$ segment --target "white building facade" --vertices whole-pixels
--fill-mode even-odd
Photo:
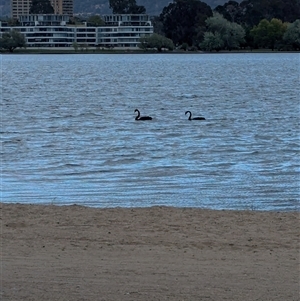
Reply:
[[[25,36],[27,47],[72,47],[75,43],[79,46],[89,47],[133,49],[138,47],[140,37],[145,36],[150,36],[153,32],[153,27],[148,15],[140,14],[130,15],[104,15],[105,25],[100,27],[88,26],[88,24],[78,25],[72,25],[68,24],[69,20],[69,15],[24,15],[19,17],[19,26],[10,27],[0,22],[0,38],[5,31],[18,30]]]
[[[104,15],[103,18],[106,26],[99,28],[98,33],[98,44],[107,47],[132,48],[137,47],[140,37],[144,36],[148,36],[153,34],[153,27],[151,23],[150,19],[148,15],[139,14],[135,15],[125,15]]]

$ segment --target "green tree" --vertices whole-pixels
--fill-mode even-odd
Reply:
[[[294,50],[300,50],[300,19],[299,19],[294,22],[287,25],[287,27],[286,31],[283,36],[283,42],[286,46],[287,47]]]
[[[271,49],[277,48],[282,42],[284,33],[286,32],[287,28],[287,23],[283,23],[281,20],[274,18],[270,21],[270,23],[269,34],[271,42]]]
[[[140,6],[136,4],[136,0],[109,0],[109,8],[112,9],[114,15],[115,14],[145,14],[146,12],[146,10],[144,6]]]
[[[53,14],[54,12],[54,10],[49,0],[32,0],[29,13],[32,14]]]
[[[211,51],[213,46],[215,46],[215,50],[225,49],[230,50],[239,48],[240,44],[244,42],[245,35],[245,31],[242,26],[234,22],[230,22],[218,13],[214,13],[214,16],[207,19],[206,22],[208,30],[211,34],[207,34],[204,36],[204,40],[200,47]],[[219,41],[222,40],[222,42]]]
[[[216,32],[216,33],[211,32],[207,32],[204,35],[204,37],[203,41],[200,45],[201,49],[208,51],[214,51],[212,50],[219,51],[224,48],[224,42],[222,37],[220,33]]]
[[[287,27],[287,23],[282,23],[282,21],[277,19],[273,19],[269,22],[268,20],[264,19],[260,21],[260,23],[251,30],[250,33],[253,37],[254,42],[254,46],[261,48],[271,49],[273,50],[281,43],[282,39]]]
[[[245,41],[245,36],[246,34],[244,28],[240,25],[234,22],[229,22],[227,31],[225,37],[224,35],[224,40],[225,46],[227,50],[238,49],[240,48],[241,44],[243,44]]]
[[[139,46],[140,48],[145,50],[149,48],[156,48],[158,52],[161,52],[163,48],[165,48],[169,50],[173,50],[174,48],[174,46],[173,41],[161,35],[155,33],[150,36],[141,37]]]
[[[0,49],[4,49],[7,50],[12,53],[15,49],[19,47],[19,48],[26,47],[26,41],[24,35],[20,33],[20,32],[16,30],[11,30],[13,31],[3,33],[2,38],[0,38]]]
[[[73,42],[72,45],[76,53],[78,50],[79,46],[77,42]]]
[[[198,0],[175,0],[164,8],[160,15],[160,19],[163,24],[163,29],[165,34],[167,38],[171,39],[175,45],[180,45],[186,43],[191,46],[192,45],[198,45],[203,38],[205,30],[205,21],[207,18],[212,16],[212,11],[210,7],[205,3]]]
[[[188,51],[189,47],[190,46],[186,43],[183,43],[180,47],[179,49],[186,51]]]
[[[270,40],[268,35],[269,21],[265,19],[262,19],[257,26],[254,26],[250,33],[253,38],[253,42],[255,47],[268,48],[270,47]]]
[[[99,26],[103,26],[105,23],[99,15],[92,15],[94,16],[90,16],[87,20],[87,23],[92,26],[99,27]]]

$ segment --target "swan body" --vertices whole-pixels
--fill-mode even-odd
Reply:
[[[205,118],[203,117],[196,117],[192,118],[192,113],[190,111],[186,111],[185,114],[185,115],[189,114],[189,116],[188,120],[205,120]]]
[[[138,120],[143,120],[141,121],[146,120],[152,120],[152,117],[148,116],[140,116],[140,111],[137,109],[136,108],[134,112],[136,113],[137,111],[137,117],[136,115],[135,120],[140,121]]]

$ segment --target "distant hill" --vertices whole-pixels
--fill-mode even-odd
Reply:
[[[109,0],[74,0],[74,14],[109,14],[113,12],[109,8]],[[147,14],[152,15],[158,15],[162,12],[163,8],[173,1],[171,0],[136,0],[137,5],[143,5],[146,9]],[[10,16],[10,0],[0,0],[0,16]],[[219,5],[223,5],[230,0],[201,0],[206,3],[213,9]],[[241,2],[241,0],[236,0],[237,2]]]
[[[74,14],[80,13],[103,14],[109,14],[113,12],[109,8],[109,0],[85,0],[87,1],[74,0]],[[171,0],[136,0],[137,5],[141,5],[145,7],[147,14],[152,15],[159,15],[162,11],[164,7],[168,6],[169,3],[174,2]],[[213,9],[219,5],[223,5],[230,0],[201,0],[206,3]],[[241,0],[237,0],[237,2],[241,2]]]

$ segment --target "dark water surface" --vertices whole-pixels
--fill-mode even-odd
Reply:
[[[299,105],[300,54],[195,54],[179,55],[175,54],[121,55],[1,55],[1,150],[2,194],[0,199],[4,202],[74,204],[102,207],[122,207],[163,205],[220,209],[289,210],[299,209],[299,144]],[[144,114],[153,116],[153,121],[139,122],[134,120],[136,107]],[[206,121],[188,121],[185,110],[191,110],[194,116],[205,116]]]

